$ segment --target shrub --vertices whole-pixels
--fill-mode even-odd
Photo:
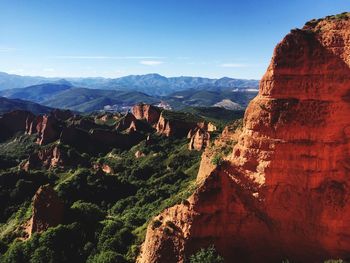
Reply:
[[[218,254],[215,249],[214,246],[211,246],[206,249],[203,249],[203,248],[200,250],[195,254],[190,257],[190,263],[223,263],[224,261],[224,259],[219,255]]]
[[[78,221],[80,221],[92,223],[97,222],[101,220],[105,217],[105,212],[100,209],[97,205],[79,200],[74,203],[71,207],[73,211],[75,216],[77,217]]]
[[[223,157],[220,153],[216,153],[218,154],[215,154],[211,161],[213,163],[211,164],[217,165],[221,165],[223,161],[222,157],[223,159]]]
[[[90,263],[125,263],[126,261],[122,255],[117,253],[113,251],[104,251],[96,255],[90,260],[87,261]]]

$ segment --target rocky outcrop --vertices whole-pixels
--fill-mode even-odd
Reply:
[[[49,145],[51,146],[41,148],[37,151],[31,154],[27,160],[23,162],[20,166],[21,169],[27,171],[35,169],[47,169],[61,167],[61,168],[71,166],[76,166],[79,164],[84,166],[88,165],[87,161],[85,160],[79,155],[72,151],[68,155],[68,150],[60,145]]]
[[[26,120],[25,123],[25,134],[31,135],[37,133],[38,131],[37,126],[40,121],[42,121],[42,116],[29,115]]]
[[[208,146],[210,142],[210,132],[216,131],[216,126],[209,122],[199,122],[201,123],[197,123],[197,127],[194,127],[196,128],[190,130],[187,136],[188,139],[190,139],[189,146],[188,145],[189,150],[195,150],[199,151],[202,150]]]
[[[131,126],[134,121],[134,123],[136,122],[136,118],[135,117],[132,113],[128,112],[127,114],[122,117],[119,121],[116,126],[116,130],[118,131],[122,131],[127,129]]]
[[[243,130],[229,158],[207,175],[202,176],[202,183],[186,203],[166,209],[163,213],[154,219],[157,223],[148,225],[146,238],[138,262],[183,262],[185,258],[203,247],[213,244],[227,262],[281,262],[284,258],[294,262],[322,262],[328,258],[350,258],[350,240],[348,236],[350,228],[349,176],[350,172],[350,24],[349,15],[341,15],[308,23],[302,30],[294,30],[277,45],[271,62],[260,84],[259,94],[249,105],[245,114]]]
[[[164,135],[168,137],[172,136],[177,137],[184,137],[188,135],[189,131],[197,127],[197,122],[188,121],[185,119],[178,119],[168,118],[165,116],[163,111],[160,116],[159,120],[156,126],[157,133]]]
[[[50,227],[54,227],[63,222],[64,208],[64,204],[59,198],[57,194],[52,187],[48,185],[45,185],[40,187],[33,197],[33,201],[32,216],[29,222],[27,230],[29,237],[36,232],[41,232],[46,231]]]
[[[210,133],[204,129],[198,128],[197,128],[194,133],[194,134],[190,132],[189,134],[190,138],[189,146],[189,150],[195,150],[199,151],[202,150],[209,145],[210,141]]]
[[[37,142],[39,145],[43,145],[54,142],[55,141],[59,139],[62,129],[60,126],[59,122],[54,116],[50,115],[46,115],[42,116],[39,116],[38,121],[36,127],[38,134]]]
[[[159,119],[161,113],[161,109],[157,107],[147,104],[145,104],[141,103],[136,105],[132,108],[132,112],[135,117],[140,120],[144,119],[145,120],[150,124],[152,125],[157,123]]]

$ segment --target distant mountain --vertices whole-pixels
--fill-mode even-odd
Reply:
[[[111,81],[103,82],[102,87],[108,89],[118,89],[122,90],[131,89],[152,95],[161,96],[168,95],[174,92],[190,89],[207,89],[228,88],[232,88],[232,87],[245,89],[246,88],[258,88],[258,80],[253,80],[235,79],[229,78],[213,79],[198,77],[173,77],[167,78],[158,74],[148,74],[146,75],[133,75],[110,80]],[[96,82],[95,85],[99,85]]]
[[[159,99],[155,98],[143,93],[134,91],[126,91],[104,90],[95,89],[77,88],[72,88],[59,93],[54,96],[50,99],[43,102],[44,105],[56,108],[62,108],[74,110],[76,111],[87,112],[102,110],[123,110],[129,108],[135,104],[140,102],[151,103],[156,103],[160,101]]]
[[[219,89],[214,89],[210,90],[202,89],[204,90],[191,89],[175,92],[170,95],[163,98],[171,107],[177,109],[181,109],[189,106],[194,107],[218,107],[225,108],[231,110],[241,110],[245,108],[248,104],[250,100],[256,96],[258,89],[248,89],[226,88],[221,88]]]
[[[68,82],[62,82],[65,84],[47,83],[30,86],[29,87],[12,89],[0,91],[0,96],[2,96],[13,99],[19,99],[28,100],[39,103],[43,103],[44,101],[49,99],[61,92],[72,88],[71,84]]]
[[[258,82],[255,80],[247,80],[227,78],[215,79],[196,77],[177,77],[167,78],[158,74],[134,75],[114,79],[98,78],[72,78],[66,79],[34,77],[25,77],[0,73],[0,84],[9,83],[13,86],[23,85],[30,82],[45,82],[25,87],[0,90],[0,96],[12,99],[20,99],[34,102],[51,107],[70,109],[76,111],[86,112],[102,110],[107,110],[124,111],[131,107],[133,104],[141,102],[158,104],[161,101],[175,109],[182,109],[186,107],[211,107],[215,106],[232,110],[239,110],[245,108],[250,100],[256,95]]]
[[[187,77],[183,76],[179,77],[172,77],[168,78],[158,74],[132,75],[113,79],[109,78],[67,78],[63,80],[59,78],[32,77],[15,75],[4,73],[0,73],[0,90],[19,88],[23,88],[29,86],[47,83],[53,83],[67,85],[66,81],[71,85],[79,87],[98,89],[133,91],[137,91],[145,93],[149,95],[158,96],[168,95],[174,92],[190,89],[207,89],[228,88],[233,88],[233,87],[241,89],[252,88],[258,88],[258,81],[256,80],[235,79],[226,77],[218,79],[214,79],[198,77]]]
[[[0,114],[11,111],[16,110],[26,110],[30,111],[35,114],[44,114],[49,112],[53,109],[33,102],[21,100],[19,99],[10,99],[2,97],[0,97]]]

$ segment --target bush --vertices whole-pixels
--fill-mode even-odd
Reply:
[[[117,253],[113,251],[104,251],[96,255],[90,260],[88,260],[88,263],[125,263],[126,261],[122,255]]]
[[[211,161],[213,163],[211,164],[217,165],[221,165],[223,161],[223,156],[221,154],[217,153],[218,154],[215,154]]]
[[[78,222],[81,221],[87,223],[92,223],[97,222],[105,218],[105,212],[98,207],[97,205],[79,200],[74,203],[71,207],[72,211]]]
[[[190,257],[190,263],[223,263],[224,261],[224,259],[219,255],[218,254],[215,249],[214,246],[211,246],[206,249],[203,249],[203,248],[195,254]]]

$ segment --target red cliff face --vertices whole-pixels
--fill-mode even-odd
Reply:
[[[190,140],[188,148],[190,149],[188,150],[195,150],[199,151],[204,149],[209,145],[210,141],[210,132],[212,132],[216,130],[216,126],[209,122],[199,122],[201,123],[197,123],[197,127],[194,127],[196,128],[190,130],[187,136]]]
[[[73,166],[77,165],[82,162],[80,159],[74,156],[69,159],[67,152],[63,150],[58,145],[52,145],[52,146],[40,149],[36,152],[32,153],[29,157],[20,167],[22,169],[26,171],[33,169],[40,169],[44,168],[46,169],[58,167]]]
[[[168,209],[155,219],[161,222],[160,227],[149,226],[138,262],[180,262],[200,248],[213,244],[227,262],[281,262],[284,258],[296,262],[322,262],[326,259],[335,258],[350,258],[350,203],[349,199],[350,149],[350,19],[344,14],[342,18],[331,18],[309,23],[301,30],[294,30],[277,45],[271,62],[260,84],[259,94],[249,105],[245,114],[243,129],[229,159],[204,178],[186,205],[178,205]],[[168,226],[167,221],[173,222],[173,229],[165,231]]]
[[[33,213],[28,225],[28,231],[29,237],[36,232],[41,232],[45,231],[50,227],[54,227],[63,222],[64,205],[57,195],[57,194],[52,187],[48,185],[44,185],[39,188],[35,195],[33,199]]]
[[[190,135],[189,150],[197,150],[199,151],[203,149],[209,145],[210,139],[210,133],[204,129],[198,128],[196,129],[191,134],[191,130],[189,134]]]
[[[52,115],[46,115],[42,116],[39,116],[39,121],[38,119],[36,129],[38,133],[38,137],[37,142],[38,144],[43,145],[56,141],[59,137],[62,129],[59,127],[59,123],[57,119]]]
[[[143,103],[135,105],[132,109],[132,112],[136,119],[145,119],[148,123],[152,125],[157,123],[159,119],[161,111],[161,109],[157,107],[148,104],[144,104]]]

